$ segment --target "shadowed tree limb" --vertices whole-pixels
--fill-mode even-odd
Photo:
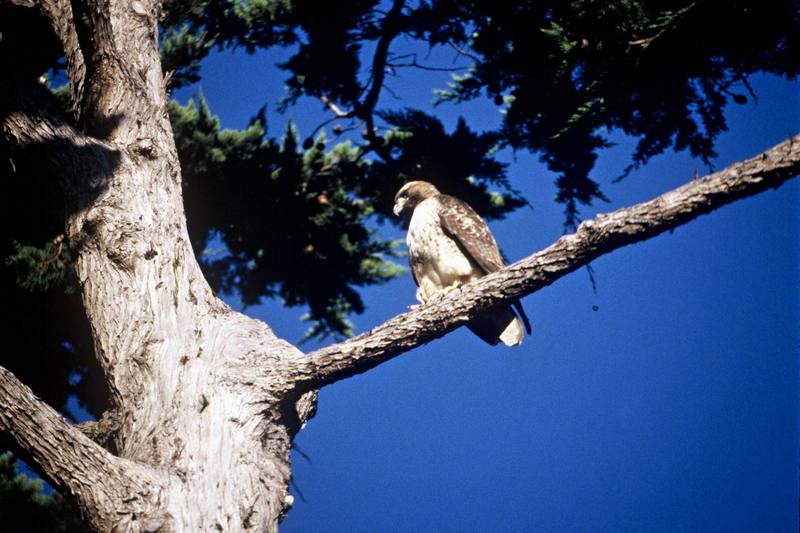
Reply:
[[[384,19],[382,33],[377,43],[372,66],[372,82],[368,91],[363,100],[359,105],[358,114],[365,122],[365,137],[369,144],[369,148],[374,150],[387,162],[392,160],[390,153],[382,145],[383,138],[378,138],[375,130],[374,113],[385,78],[389,48],[393,39],[403,31],[401,20],[404,0],[394,0],[392,8]]]
[[[43,166],[49,172],[63,180],[68,190],[72,192],[82,182],[88,183],[92,189],[98,188],[119,162],[120,156],[116,148],[84,134],[69,124],[53,94],[37,81],[24,86],[12,88],[0,93],[0,133],[15,151],[29,151]]]
[[[85,66],[83,56],[78,41],[78,35],[75,28],[73,11],[69,0],[43,0],[40,5],[41,10],[46,14],[61,42],[67,61],[67,68],[72,100],[76,105],[76,113],[78,110],[77,103],[81,102],[83,95],[83,88],[85,77]]]
[[[751,159],[731,165],[723,170],[695,180],[649,201],[598,216],[581,224],[575,233],[564,236],[548,248],[519,261],[503,270],[479,279],[410,312],[399,315],[368,332],[344,342],[312,352],[305,358],[290,362],[289,370],[299,391],[319,388],[366,371],[400,354],[445,335],[495,305],[505,303],[538,290],[599,257],[622,247],[654,237],[728,204],[778,186],[800,173],[800,135],[797,135]]]
[[[403,31],[403,26],[399,23],[404,5],[404,0],[395,0],[391,9],[385,18],[383,22],[382,34],[377,43],[372,65],[372,82],[368,91],[361,105],[361,111],[365,120],[370,121],[376,105],[384,82],[389,51],[389,47],[393,39]]]
[[[47,477],[74,496],[95,530],[109,530],[126,522],[129,528],[137,524],[146,530],[156,530],[164,521],[154,510],[162,484],[161,480],[146,467],[114,456],[79,431],[54,410],[38,398],[7,369],[0,367],[0,431],[12,437],[16,444],[28,454]]]
[[[85,68],[83,57],[78,41],[78,36],[75,29],[74,18],[71,4],[69,0],[9,0],[9,3],[22,7],[37,8],[49,21],[62,46],[67,62],[68,79],[73,102],[80,102],[82,97]]]

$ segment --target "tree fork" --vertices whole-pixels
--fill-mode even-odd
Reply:
[[[141,465],[114,456],[78,431],[54,410],[35,396],[32,391],[4,368],[0,367],[0,430],[12,437],[48,478],[76,500],[85,519],[96,530],[126,529],[132,527],[154,530],[164,525],[165,517],[159,507],[159,500],[165,481],[154,471]]]

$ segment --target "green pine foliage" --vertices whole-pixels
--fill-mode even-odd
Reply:
[[[436,45],[451,46],[473,62],[468,72],[454,76],[450,87],[437,89],[439,101],[455,103],[484,96],[493,100],[503,110],[504,122],[498,133],[500,145],[536,152],[556,175],[557,201],[565,205],[568,227],[578,221],[578,206],[606,198],[591,174],[599,152],[609,146],[608,135],[617,130],[639,139],[625,174],[667,149],[686,150],[708,163],[715,156],[714,140],[727,128],[723,111],[729,102],[740,104],[755,98],[747,79],[752,73],[765,72],[793,78],[797,75],[800,53],[800,11],[796,0],[770,2],[665,0],[545,1],[498,2],[438,0],[405,3],[398,17],[387,18],[388,2],[323,3],[304,1],[278,1],[240,2],[236,0],[182,0],[203,9],[201,17],[188,10],[194,33],[211,32],[216,46],[243,46],[249,51],[278,44],[296,46],[283,66],[287,71],[288,104],[305,95],[325,98],[358,112],[369,84],[371,64],[364,65],[358,52],[388,37],[404,36]],[[185,20],[177,9],[172,12],[175,23]]]
[[[72,274],[70,253],[64,248],[62,238],[58,237],[55,241],[48,242],[42,247],[21,244],[15,241],[13,243],[14,251],[6,259],[6,264],[17,272],[16,281],[17,286],[29,290],[46,291],[50,289],[60,289],[72,294],[76,288],[76,284]]]
[[[82,533],[87,529],[82,523],[77,510],[57,492],[44,493],[44,481],[37,479],[32,479],[23,474],[17,474],[16,469],[17,462],[10,452],[0,453],[0,529],[10,533]]]
[[[172,73],[170,78],[171,86],[175,88],[200,81],[200,62],[210,52],[214,41],[210,39],[205,31],[191,32],[188,23],[181,26],[169,28],[161,37],[161,53],[162,67],[164,71]]]
[[[267,139],[263,114],[254,118],[244,131],[222,130],[201,96],[184,106],[174,103],[170,107],[184,178],[184,190],[190,233],[196,250],[205,250],[213,241],[224,245],[226,254],[203,254],[200,259],[213,288],[225,293],[238,295],[244,305],[255,305],[264,297],[278,297],[288,306],[308,305],[309,311],[304,318],[312,322],[309,337],[332,335],[339,337],[354,333],[347,315],[363,312],[364,306],[356,287],[384,283],[404,271],[392,259],[398,256],[398,243],[381,238],[370,222],[375,210],[373,205],[353,193],[367,177],[371,165],[349,141],[329,147],[324,135],[317,136],[308,149],[302,149],[294,126],[290,123],[281,140]]]
[[[497,132],[478,133],[470,129],[462,116],[452,133],[448,133],[439,119],[421,111],[412,109],[397,111],[382,111],[377,113],[389,127],[384,139],[384,147],[395,156],[388,160],[376,160],[371,168],[372,181],[378,181],[380,176],[392,176],[391,185],[370,196],[381,214],[392,220],[391,211],[394,195],[404,182],[414,180],[425,180],[434,183],[441,191],[464,199],[487,219],[497,219],[528,203],[512,187],[506,175],[507,164],[495,160],[495,152],[501,141]]]
[[[431,1],[425,9],[440,19],[453,17],[462,22],[462,31],[449,34],[450,41],[471,51],[479,59],[468,74],[454,79],[450,89],[440,92],[441,99],[458,102],[486,95],[505,107],[502,137],[512,147],[536,152],[557,176],[558,201],[565,204],[570,227],[577,221],[577,206],[604,197],[591,173],[599,150],[609,146],[608,135],[617,130],[639,139],[626,173],[667,149],[686,150],[708,163],[715,156],[714,141],[727,127],[723,111],[728,102],[741,104],[755,98],[746,79],[757,71],[795,78],[800,64],[800,12],[796,1],[760,2],[745,1],[619,0],[600,2],[581,0],[572,2],[536,1],[510,3]]]

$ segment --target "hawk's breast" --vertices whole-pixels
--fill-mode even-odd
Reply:
[[[409,258],[416,279],[423,293],[430,292],[428,288],[438,290],[469,281],[480,276],[480,271],[476,268],[454,240],[444,233],[441,224],[438,210],[442,207],[436,197],[424,200],[416,207],[410,221],[407,239]]]

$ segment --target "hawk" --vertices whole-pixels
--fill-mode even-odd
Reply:
[[[412,181],[404,185],[397,193],[393,210],[396,215],[409,220],[407,239],[409,261],[414,279],[418,287],[416,294],[418,300],[424,303],[466,283],[505,267],[495,239],[483,219],[466,203],[454,197],[440,193],[433,184],[423,181]],[[497,306],[469,322],[466,327],[491,346],[502,342],[508,346],[520,345],[524,336],[521,320],[529,335],[531,330],[529,322],[519,301],[515,300],[512,304]]]

